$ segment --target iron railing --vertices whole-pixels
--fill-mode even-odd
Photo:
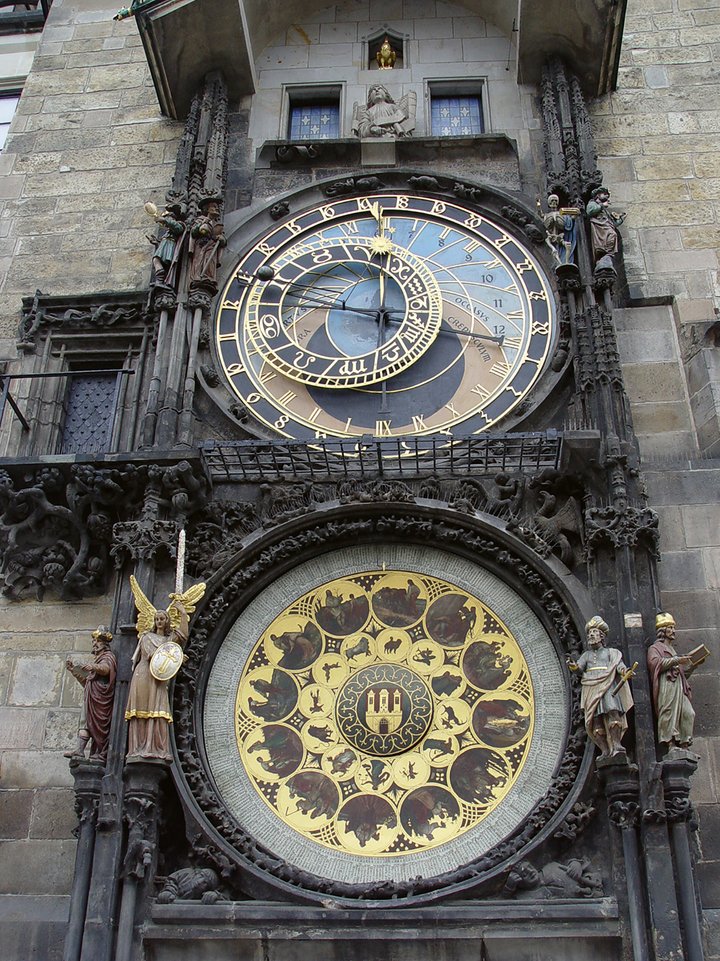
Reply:
[[[292,441],[209,441],[201,443],[201,453],[215,482],[264,481],[298,479],[386,477],[398,478],[437,474],[464,475],[496,472],[533,473],[546,468],[558,469],[561,457],[562,433],[550,429],[546,432],[474,435],[467,437],[425,436],[332,438],[314,442]]]

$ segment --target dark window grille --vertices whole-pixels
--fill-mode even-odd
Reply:
[[[96,451],[105,451],[109,450],[115,414],[118,379],[118,371],[111,370],[107,372],[88,374],[74,371],[70,377],[64,403],[64,414],[59,453],[68,454]]]

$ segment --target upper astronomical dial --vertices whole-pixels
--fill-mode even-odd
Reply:
[[[257,419],[284,436],[308,439],[326,436],[430,434],[460,429],[467,434],[483,432],[503,418],[532,390],[544,370],[557,333],[550,288],[531,252],[499,224],[460,203],[387,191],[369,198],[348,198],[317,206],[275,226],[246,252],[224,291],[216,322],[216,349],[233,391]]]
[[[387,378],[410,366],[433,342],[441,325],[442,299],[435,277],[419,257],[391,243],[379,251],[375,238],[356,236],[338,237],[332,228],[317,230],[272,260],[273,278],[251,285],[246,301],[244,346],[251,351],[255,349],[269,367],[293,380],[308,385],[334,389],[365,386]]]

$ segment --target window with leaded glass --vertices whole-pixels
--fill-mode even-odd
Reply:
[[[485,133],[485,122],[483,114],[482,84],[478,82],[454,81],[441,81],[429,83],[430,105],[430,131],[433,136],[446,137],[473,136]]]
[[[307,103],[291,104],[289,138],[291,140],[315,140],[340,138],[340,128],[339,103],[326,102],[324,103]]]
[[[342,85],[324,85],[307,85],[285,88],[285,110],[283,116],[283,126],[284,134],[290,141],[312,141],[342,138],[341,107],[341,95]]]

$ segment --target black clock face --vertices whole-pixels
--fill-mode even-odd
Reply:
[[[373,435],[388,437],[410,434],[481,433],[499,422],[529,393],[543,372],[557,333],[551,290],[531,252],[500,225],[460,203],[388,190],[371,198],[346,198],[314,207],[273,227],[245,253],[222,295],[215,325],[216,350],[232,390],[256,419],[283,436],[301,439]]]

